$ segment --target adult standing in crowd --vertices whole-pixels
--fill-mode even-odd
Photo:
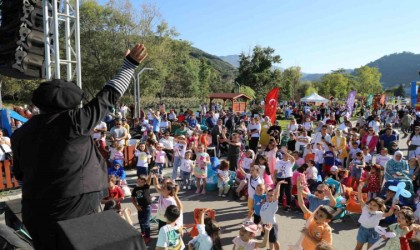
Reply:
[[[161,121],[160,112],[158,111],[154,111],[150,109],[150,113],[152,114],[152,122],[153,132],[157,138],[160,131],[160,125]]]
[[[11,144],[11,141],[9,137],[5,136],[4,135],[3,131],[4,130],[0,129],[0,139],[4,140],[4,143],[8,145],[10,148]]]
[[[119,144],[117,145],[125,145],[125,141],[127,138],[128,134],[126,130],[122,125],[122,121],[119,119],[117,119],[115,123],[115,127],[111,128],[110,134],[111,141],[115,141]]]
[[[249,148],[255,152],[258,152],[258,145],[260,137],[261,129],[261,125],[258,120],[258,118],[253,118],[248,126],[247,131],[248,129],[248,134],[250,138],[249,144]]]
[[[337,129],[335,133],[335,136],[331,139],[331,143],[336,147],[334,147],[337,152],[338,152],[337,157],[343,164],[343,166],[346,158],[347,158],[348,154],[348,152],[346,148],[347,144],[346,137],[345,138],[342,134],[342,130],[338,129]]]
[[[228,151],[227,159],[229,162],[229,170],[234,171],[236,171],[240,154],[241,143],[240,141],[239,134],[235,133],[234,133],[231,135],[231,139],[227,139],[227,143],[229,144]]]
[[[213,146],[217,146],[218,141],[218,137],[221,135],[224,125],[223,126],[223,121],[222,119],[218,119],[217,123],[211,130],[212,144]]]
[[[379,140],[379,137],[377,136],[373,127],[369,127],[368,129],[368,133],[365,133],[362,138],[361,141],[361,146],[362,148],[366,146],[369,148],[369,152],[372,154],[376,152],[376,148],[378,144]]]
[[[261,124],[261,127],[260,142],[262,150],[266,148],[269,143],[270,139],[270,137],[268,133],[267,133],[272,124],[271,121],[270,117],[266,116],[263,120]]]
[[[106,133],[107,129],[107,126],[105,122],[104,121],[100,121],[95,127],[93,131],[94,133],[93,132],[92,136],[94,140],[99,140],[101,137],[101,132],[102,132]]]
[[[0,138],[0,148],[1,146],[0,153],[0,161],[5,161],[6,159],[6,153],[8,153],[12,152],[11,148],[10,147],[3,138]]]
[[[414,128],[414,131],[409,137],[407,141],[408,150],[408,154],[409,158],[415,157],[415,156],[420,154],[420,129],[419,125]],[[416,149],[418,149],[419,147],[419,150]]]
[[[168,166],[172,166],[174,151],[174,138],[170,136],[170,132],[165,130],[164,135],[160,140],[159,143],[161,143],[163,146],[163,151],[165,152],[168,159]]]
[[[14,174],[17,179],[23,181],[22,190],[22,212],[23,222],[32,237],[35,249],[56,249],[56,222],[95,213],[99,206],[101,198],[101,191],[108,187],[107,164],[94,144],[91,136],[94,128],[106,115],[128,88],[131,79],[139,63],[145,59],[147,55],[144,45],[136,44],[132,50],[127,53],[123,66],[114,78],[108,82],[98,94],[88,103],[81,108],[79,106],[85,93],[73,83],[57,79],[42,83],[33,93],[32,102],[41,110],[41,114],[33,117],[13,134],[12,141],[14,156]]]

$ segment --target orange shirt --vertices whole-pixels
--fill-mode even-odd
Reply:
[[[208,137],[204,134],[205,135],[201,135],[200,138],[200,143],[206,146],[206,148],[209,144],[207,138]]]
[[[329,244],[332,244],[332,232],[330,227],[327,223],[319,224],[315,222],[312,217],[311,218],[312,213],[305,213],[304,217],[306,218],[311,217],[309,222],[308,230],[311,237],[317,240],[317,243],[314,243],[312,240],[305,236],[302,242],[302,248],[306,250],[307,249],[314,249],[316,248],[316,244],[322,241],[324,241]]]

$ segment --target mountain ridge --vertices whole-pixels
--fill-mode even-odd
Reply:
[[[384,88],[391,88],[399,85],[400,84],[406,84],[419,79],[420,63],[420,54],[416,54],[411,52],[403,51],[405,52],[396,53],[385,55],[364,65],[378,68],[382,75],[381,80],[380,80]],[[321,79],[323,75],[327,74],[329,73],[308,73],[302,72],[301,81],[317,81]],[[237,68],[239,67],[239,55],[228,55],[226,56],[217,56],[222,60],[228,63]],[[346,69],[346,72],[352,74],[355,69]],[[279,67],[275,67],[282,70],[284,70]]]

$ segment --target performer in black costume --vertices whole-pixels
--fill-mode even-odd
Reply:
[[[107,188],[107,164],[95,145],[91,136],[93,129],[109,112],[126,90],[137,67],[147,56],[146,48],[140,44],[136,44],[132,50],[127,52],[123,66],[114,78],[108,82],[95,98],[81,108],[79,106],[85,93],[73,83],[58,79],[43,83],[33,92],[32,102],[40,109],[41,114],[33,117],[12,135],[12,147],[14,154],[14,163],[13,172],[17,179],[23,181],[22,190],[22,212],[23,222],[32,237],[36,249],[56,249],[56,243],[55,238],[57,221],[71,219],[96,212],[100,204],[101,191]]]

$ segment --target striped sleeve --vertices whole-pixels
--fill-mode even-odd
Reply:
[[[127,89],[130,83],[130,81],[138,65],[135,64],[134,61],[127,57],[126,59],[125,57],[124,63],[120,70],[113,79],[109,81],[106,85],[111,87],[117,91],[122,96]]]

